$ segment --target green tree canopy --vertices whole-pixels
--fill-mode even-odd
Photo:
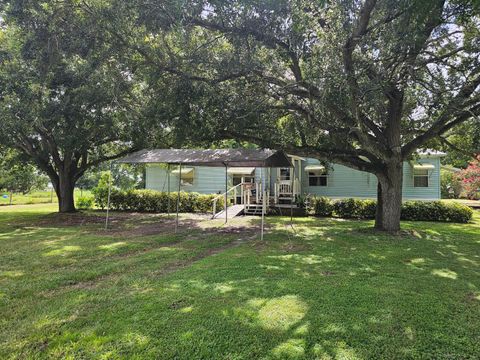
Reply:
[[[416,156],[416,151],[463,122],[480,114],[479,9],[474,1],[351,0],[339,2],[313,1],[181,1],[159,2],[137,1],[116,1],[108,11],[91,12],[94,17],[113,20],[104,30],[113,35],[124,48],[136,51],[156,74],[174,79],[172,83],[185,85],[177,88],[180,100],[188,99],[188,122],[178,123],[192,139],[234,138],[331,161],[375,174],[378,180],[377,229],[399,230],[403,161]]]
[[[447,154],[442,163],[458,168],[466,168],[480,153],[480,117],[476,117],[456,127],[443,136],[436,139],[434,146],[446,152]]]
[[[27,193],[34,189],[45,189],[47,185],[48,181],[45,175],[41,174],[32,164],[24,161],[18,152],[11,149],[0,149],[0,190],[11,192],[16,192]]]
[[[30,159],[41,170],[49,176],[58,196],[60,211],[74,211],[73,189],[77,181],[87,170],[131,151],[147,141],[144,125],[143,104],[146,96],[144,83],[138,81],[131,65],[135,62],[127,52],[119,53],[112,45],[112,41],[98,32],[95,20],[79,7],[77,1],[9,1],[3,10],[2,19],[3,25],[0,31],[0,116],[2,127],[0,138],[3,143],[15,148]]]

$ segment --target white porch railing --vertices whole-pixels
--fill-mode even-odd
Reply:
[[[279,199],[282,195],[290,195],[293,197],[300,194],[300,182],[298,178],[295,178],[295,179],[291,181],[287,180],[282,180],[276,183],[275,182],[274,193],[275,202],[277,203]]]
[[[226,200],[224,204],[224,209],[226,209],[228,205],[229,193],[233,193],[233,197],[235,201],[238,196],[238,190],[240,187],[241,200],[244,205],[245,203],[245,197],[246,193],[244,190],[243,185],[248,184],[243,182],[236,185],[229,189],[225,192],[217,196],[212,200],[213,204],[213,213],[212,218],[214,218],[216,214],[216,212],[217,204],[218,200],[222,199]]]
[[[292,184],[289,180],[289,182],[285,182],[283,181],[278,184],[278,193],[281,194],[290,194],[293,192],[292,189]]]
[[[264,203],[264,198],[263,194],[265,193],[267,206],[268,206],[270,197],[270,190],[263,188],[262,182],[242,182],[232,187],[225,192],[216,196],[213,200],[212,213],[212,218],[214,218],[217,213],[217,204],[220,199],[224,199],[224,209],[228,207],[229,200],[233,198],[236,205],[238,197],[240,199],[240,204],[244,205],[244,209],[248,205],[257,204],[259,205]],[[282,197],[295,199],[296,196],[300,194],[300,182],[298,178],[296,178],[291,181],[283,180],[274,184],[273,202],[277,205]]]

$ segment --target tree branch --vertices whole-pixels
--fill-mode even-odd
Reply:
[[[444,144],[456,151],[460,153],[468,156],[473,158],[477,156],[478,154],[462,149],[452,143],[447,139],[445,137],[439,136],[439,140]]]
[[[475,77],[471,80],[466,82],[462,88],[454,98],[449,103],[437,119],[427,131],[403,146],[402,151],[403,158],[407,157],[416,149],[429,140],[444,133],[456,125],[464,121],[473,116],[478,116],[480,109],[480,104],[475,105],[469,109],[458,112],[458,110],[463,108],[462,104],[473,94],[478,86],[480,86],[480,68],[477,68],[473,76]]]

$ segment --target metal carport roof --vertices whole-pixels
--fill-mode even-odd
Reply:
[[[116,161],[120,163],[154,163],[181,164],[193,166],[230,167],[292,167],[293,165],[287,155],[282,150],[260,149],[206,149],[202,150],[188,149],[153,149],[149,150],[141,150]]]

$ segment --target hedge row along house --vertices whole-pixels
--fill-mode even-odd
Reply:
[[[198,166],[190,164],[186,156],[181,168],[169,162],[169,166],[165,165],[162,158],[166,151],[183,151],[158,149],[139,152],[126,159],[125,162],[137,162],[146,163],[146,188],[159,191],[176,191],[178,183],[181,191],[208,194],[218,194],[214,201],[227,201],[230,217],[242,214],[261,214],[264,196],[269,200],[265,203],[269,207],[284,208],[297,207],[298,199],[308,195],[325,196],[331,198],[376,198],[377,190],[377,180],[374,175],[356,170],[337,164],[325,164],[316,159],[287,155],[290,163],[288,167],[262,167],[248,166],[247,161],[241,166],[227,166],[236,162],[225,161],[226,167]],[[417,159],[403,163],[403,200],[440,200],[440,160],[444,153],[430,151],[417,154]],[[279,153],[272,150],[234,149],[230,150],[184,150],[199,152],[203,154],[224,151],[228,154],[222,161],[229,158],[234,153],[235,159],[252,159],[252,157]],[[144,157],[142,161],[131,161],[137,159]]]

